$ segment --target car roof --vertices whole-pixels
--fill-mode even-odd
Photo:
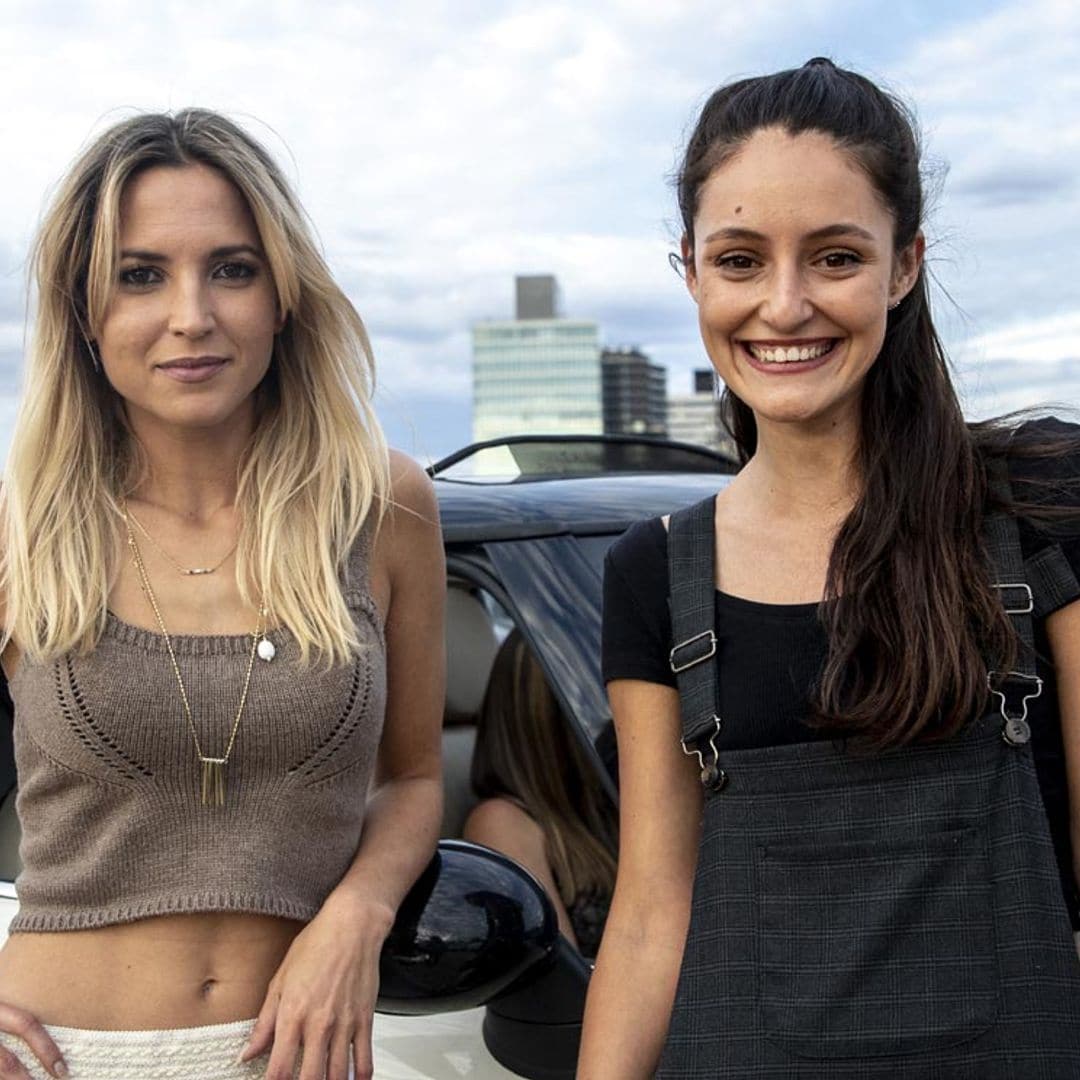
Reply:
[[[606,475],[480,483],[436,476],[433,480],[439,503],[444,540],[450,544],[523,539],[568,534],[585,536],[620,533],[638,520],[663,515],[716,493],[730,482],[731,476],[718,473],[621,473]]]

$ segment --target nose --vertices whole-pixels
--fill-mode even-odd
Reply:
[[[190,279],[176,282],[171,299],[169,314],[169,332],[175,335],[193,339],[197,339],[207,335],[214,327],[215,323],[210,294],[202,280]]]
[[[813,306],[808,295],[805,282],[798,266],[776,266],[774,273],[769,276],[760,311],[762,317],[768,324],[785,333],[789,333],[806,323],[813,315]]]

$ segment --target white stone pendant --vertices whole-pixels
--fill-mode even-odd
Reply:
[[[276,649],[273,643],[267,638],[263,637],[259,642],[257,646],[257,655],[264,661],[268,662],[273,660],[276,654]]]

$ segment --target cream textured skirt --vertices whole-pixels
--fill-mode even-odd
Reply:
[[[268,1058],[264,1056],[242,1065],[236,1062],[254,1025],[254,1019],[218,1025],[167,1030],[101,1031],[47,1025],[47,1030],[60,1049],[68,1067],[70,1080],[250,1080],[264,1076]],[[0,1032],[0,1042],[18,1056],[34,1080],[49,1080],[50,1075],[22,1041]]]

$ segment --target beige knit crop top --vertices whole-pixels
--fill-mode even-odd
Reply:
[[[287,630],[269,632],[277,653],[269,663],[256,658],[246,706],[230,761],[225,806],[214,808],[200,805],[200,771],[163,637],[109,615],[106,630],[93,652],[38,665],[23,658],[11,683],[23,871],[15,882],[21,907],[10,931],[50,931],[96,927],[162,914],[221,911],[261,913],[304,921],[311,919],[352,861],[360,838],[368,786],[382,729],[386,692],[385,639],[368,584],[369,529],[366,525],[348,561],[344,591],[362,646],[350,665],[330,670],[297,667],[298,644]],[[172,641],[206,755],[225,751],[251,646],[250,635],[174,636]]]

